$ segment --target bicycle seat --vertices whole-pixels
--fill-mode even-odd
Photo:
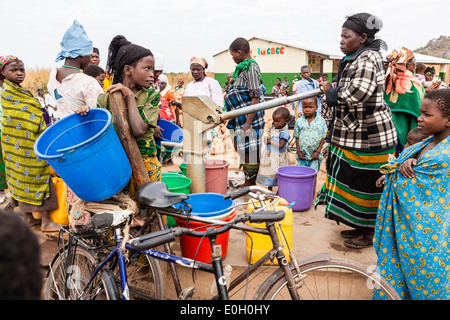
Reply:
[[[189,194],[179,193],[173,193],[169,191],[166,184],[159,181],[149,182],[141,185],[138,191],[138,200],[142,203],[150,207],[159,208],[164,208],[169,207],[173,205],[189,198]]]

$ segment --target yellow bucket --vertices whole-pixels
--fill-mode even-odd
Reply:
[[[280,198],[274,205],[267,208],[266,210],[285,210],[285,218],[280,222],[282,231],[283,229],[284,237],[280,233],[279,229],[276,227],[278,237],[281,243],[285,245],[283,251],[287,259],[290,260],[288,246],[292,249],[293,245],[293,235],[292,231],[293,221],[293,214],[288,202],[284,199]],[[247,259],[253,264],[273,248],[273,245],[269,235],[266,235],[252,232],[248,232],[248,236],[246,238],[246,243]],[[265,223],[253,223],[247,222],[246,225],[258,228],[265,228]],[[253,203],[249,203],[247,206],[247,212],[251,212],[255,207]],[[275,258],[273,263],[278,264],[278,262]],[[259,203],[256,203],[256,208],[260,207]],[[264,264],[270,264],[270,261],[269,261]]]

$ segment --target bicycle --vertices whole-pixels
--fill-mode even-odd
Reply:
[[[375,287],[381,290],[390,299],[400,299],[395,290],[379,275],[358,263],[340,259],[333,259],[327,254],[322,254],[297,260],[290,250],[290,263],[285,255],[276,231],[277,223],[284,219],[284,211],[265,210],[272,202],[267,205],[267,199],[275,201],[276,197],[271,191],[260,187],[247,187],[224,196],[235,199],[246,194],[261,202],[261,207],[251,213],[241,214],[227,222],[189,215],[191,209],[185,201],[189,196],[185,194],[170,193],[166,186],[163,182],[151,182],[141,186],[138,193],[141,204],[141,214],[144,215],[151,208],[158,219],[161,214],[210,224],[206,231],[196,231],[191,229],[176,227],[139,235],[123,244],[121,229],[131,216],[114,219],[115,213],[95,214],[92,220],[95,228],[113,228],[115,235],[115,248],[103,259],[104,249],[98,250],[99,258],[84,274],[91,274],[83,282],[85,287],[75,297],[82,297],[85,292],[103,292],[106,299],[128,299],[131,290],[127,282],[127,271],[122,247],[131,253],[146,256],[151,263],[154,259],[214,274],[217,287],[217,295],[212,299],[229,300],[229,293],[267,262],[277,259],[279,265],[274,272],[262,282],[252,299],[259,300],[267,300],[285,298],[296,300],[301,299],[331,299],[331,289],[338,289],[337,297],[347,299],[359,298],[362,288],[371,290]],[[256,262],[250,265],[227,286],[223,271],[221,247],[215,243],[216,236],[228,231],[232,228],[269,235],[274,247]],[[166,245],[182,235],[187,235],[208,238],[211,246],[211,264],[201,262],[175,255],[166,249],[166,253],[153,249],[155,246]],[[153,290],[146,290],[144,298],[159,299],[164,297],[157,295],[163,292],[160,269],[155,267],[148,278],[152,285]],[[176,289],[180,299],[190,299],[196,290],[193,286],[182,290]],[[117,263],[110,263],[118,259],[121,292],[119,294],[115,281],[111,275]],[[58,271],[63,275],[57,277],[62,282],[66,282],[63,287],[68,290],[66,270],[59,267]],[[46,292],[54,292],[53,288],[56,284],[54,275],[49,278]],[[246,222],[265,223],[265,228],[257,228],[246,225],[237,225]],[[178,203],[182,204],[177,210],[172,206]],[[330,284],[331,280],[339,281],[338,285]],[[175,273],[174,282],[176,288],[178,280]],[[340,296],[345,286],[346,296]],[[86,250],[83,245],[81,249]]]

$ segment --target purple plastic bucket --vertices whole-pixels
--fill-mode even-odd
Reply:
[[[290,203],[295,202],[291,209],[294,211],[304,211],[309,209],[312,204],[314,194],[315,180],[317,173],[315,169],[309,167],[299,166],[286,166],[277,168],[278,190],[278,195],[286,200]]]

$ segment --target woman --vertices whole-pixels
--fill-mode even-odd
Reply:
[[[342,27],[340,44],[341,50],[346,56],[339,63],[336,87],[327,82],[322,82],[321,86],[326,96],[326,103],[334,109],[334,119],[331,125],[327,139],[330,145],[327,163],[327,175],[325,183],[319,193],[316,203],[326,205],[325,213],[326,217],[343,223],[354,229],[340,232],[342,236],[349,239],[344,242],[347,247],[358,248],[371,247],[378,205],[383,188],[376,187],[376,181],[381,175],[379,167],[388,162],[388,154],[393,154],[397,141],[397,137],[390,110],[383,101],[383,93],[385,82],[384,68],[380,48],[385,45],[383,41],[375,39],[375,34],[381,29],[382,21],[375,16],[365,13],[358,13],[347,18]]]
[[[425,92],[420,81],[413,73],[416,67],[416,63],[414,53],[408,49],[403,47],[398,50],[393,50],[386,58],[386,62],[388,66],[386,78],[386,87],[384,95],[384,99],[391,109],[393,122],[397,131],[398,143],[396,152],[397,157],[403,149],[407,141],[406,139],[409,131],[417,126],[417,119],[420,115],[420,104]]]
[[[224,103],[223,93],[219,82],[212,78],[207,76],[205,71],[208,66],[206,59],[202,57],[192,57],[190,61],[190,70],[194,80],[186,85],[184,96],[207,96],[222,110]],[[214,136],[216,136],[218,131],[217,126],[207,132],[207,148],[210,149],[213,141]]]
[[[83,115],[87,113],[90,108],[95,108],[98,96],[103,93],[103,89],[99,85],[96,79],[85,74],[81,70],[86,69],[89,65],[93,51],[92,42],[86,33],[82,25],[76,20],[71,27],[66,31],[61,43],[61,51],[57,56],[56,61],[65,61],[61,68],[54,69],[50,74],[47,86],[49,93],[56,102],[58,120],[73,113],[77,113]]]

